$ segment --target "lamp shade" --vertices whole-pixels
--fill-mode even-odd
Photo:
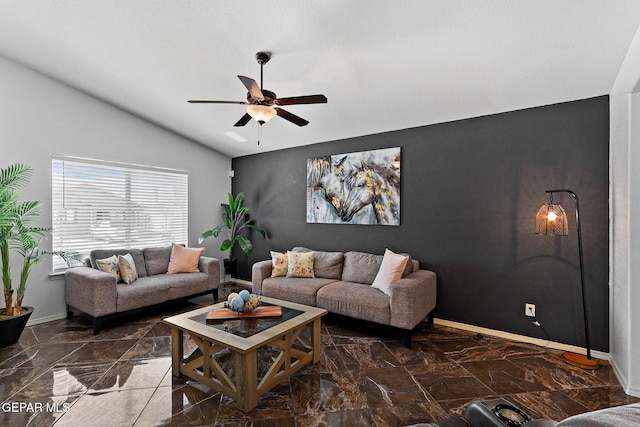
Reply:
[[[262,105],[249,105],[247,108],[247,112],[257,123],[263,124],[267,122],[277,115],[277,113],[275,109],[271,107]]]
[[[550,203],[540,207],[536,216],[535,233],[541,235],[564,236],[568,235],[568,225],[565,211],[561,205]]]

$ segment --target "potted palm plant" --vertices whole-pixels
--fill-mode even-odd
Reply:
[[[39,249],[39,243],[48,233],[50,229],[32,225],[39,217],[39,201],[19,201],[20,193],[19,189],[29,182],[32,170],[28,165],[15,164],[5,168],[0,168],[0,257],[5,304],[5,308],[0,310],[0,348],[16,343],[33,311],[33,307],[22,306],[31,267],[41,261],[45,254],[57,254],[66,259],[66,254],[59,252],[44,251]],[[13,252],[20,256],[22,262],[19,283],[15,290],[12,284],[10,255]]]
[[[245,197],[244,193],[240,192],[234,197],[232,193],[228,193],[228,198],[229,202],[221,204],[222,212],[222,224],[201,234],[198,240],[200,244],[207,238],[211,236],[218,238],[221,234],[226,238],[221,242],[220,250],[225,251],[229,250],[229,258],[224,260],[225,273],[233,275],[236,272],[237,260],[233,258],[233,249],[237,242],[241,250],[248,256],[252,256],[253,248],[251,241],[245,236],[238,234],[244,229],[250,229],[255,231],[260,234],[263,238],[267,238],[267,232],[263,229],[255,225],[254,221],[248,219],[249,208],[244,206]]]

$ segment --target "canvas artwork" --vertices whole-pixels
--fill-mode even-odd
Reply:
[[[400,147],[391,148],[311,158],[307,160],[307,223],[361,224],[368,225],[400,225]]]

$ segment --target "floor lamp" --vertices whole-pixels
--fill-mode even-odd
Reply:
[[[568,235],[568,224],[565,211],[562,206],[553,203],[553,193],[563,192],[571,194],[575,201],[575,212],[579,253],[579,262],[583,313],[585,333],[586,349],[586,356],[570,352],[563,353],[563,359],[568,363],[586,369],[598,369],[599,366],[597,361],[591,358],[590,342],[585,294],[582,238],[579,217],[579,199],[575,192],[567,189],[560,189],[556,190],[548,190],[545,192],[550,194],[550,203],[542,206],[539,210],[536,217],[535,233],[541,235],[560,236],[564,236]]]

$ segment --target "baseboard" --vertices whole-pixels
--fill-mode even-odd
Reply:
[[[626,394],[636,397],[640,397],[640,389],[633,387],[628,384],[627,377],[623,375],[621,370],[616,362],[615,358],[610,358],[610,364],[618,381]]]
[[[38,318],[34,319],[32,318],[28,321],[26,326],[30,326],[49,322],[64,319],[66,318],[66,313],[60,313],[62,314],[57,314],[45,317]]]
[[[550,341],[522,335],[486,328],[442,319],[434,318],[434,324],[451,327],[476,333],[527,343],[559,350],[585,354],[587,349],[581,347]],[[592,356],[598,359],[610,361],[610,357],[609,353],[593,350],[591,352]]]

